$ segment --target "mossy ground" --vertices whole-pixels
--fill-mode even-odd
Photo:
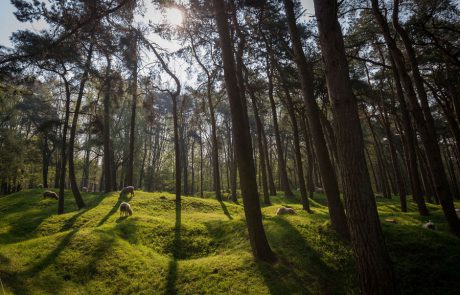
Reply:
[[[324,196],[317,194],[311,202],[314,215],[303,212],[297,200],[287,200],[280,196],[272,197],[273,206],[263,206],[264,223],[270,244],[278,256],[278,263],[271,265],[256,261],[252,257],[247,236],[242,205],[194,197],[183,197],[181,204],[177,204],[170,193],[149,193],[138,191],[133,199],[127,198],[133,207],[133,217],[119,217],[118,208],[121,201],[118,193],[100,194],[83,194],[88,208],[77,211],[70,193],[66,195],[66,214],[56,215],[56,200],[42,199],[42,189],[24,191],[0,198],[0,275],[6,294],[278,294],[358,294],[357,276],[350,247],[340,241],[330,227]],[[449,234],[439,206],[428,205],[432,214],[429,218],[437,224],[439,231],[429,231],[421,228],[421,224],[428,219],[417,216],[415,204],[409,203],[410,213],[400,213],[397,200],[377,199],[381,219],[397,218],[397,225],[382,221],[386,240],[402,293],[409,294],[460,294],[460,240]],[[275,211],[281,205],[290,205],[299,213],[293,216],[276,216]]]

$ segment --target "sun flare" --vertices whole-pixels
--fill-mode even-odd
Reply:
[[[173,8],[166,8],[165,11],[165,18],[167,23],[173,26],[179,26],[182,24],[183,20],[183,15],[181,11],[177,8],[171,7]]]

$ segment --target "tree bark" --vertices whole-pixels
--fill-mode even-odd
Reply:
[[[132,95],[131,114],[129,143],[129,147],[127,169],[127,173],[126,177],[127,181],[126,185],[133,186],[134,184],[133,174],[134,170],[134,156],[135,142],[136,120],[137,98],[137,90],[138,64],[137,49],[137,32],[134,35],[133,45],[131,49],[133,61],[132,67],[132,76],[131,87]]]
[[[89,76],[89,70],[90,70],[93,53],[93,47],[94,45],[92,41],[89,48],[84,70],[80,82],[79,90],[78,94],[71,127],[69,142],[69,176],[72,192],[74,196],[77,206],[80,209],[86,206],[80,193],[76,180],[74,160],[74,147],[79,114],[82,100],[84,93],[85,86]]]
[[[310,133],[312,137],[322,179],[324,184],[324,188],[328,202],[328,206],[332,225],[340,237],[346,240],[350,240],[350,234],[348,229],[347,222],[343,205],[340,199],[340,194],[336,175],[335,175],[333,166],[330,159],[319,116],[319,108],[314,97],[313,78],[314,80],[312,65],[307,62],[302,46],[300,35],[296,22],[294,13],[294,9],[292,0],[284,0],[285,10],[295,58],[296,62],[303,95]]]
[[[223,0],[213,0],[214,11],[219,35],[223,61],[226,90],[229,97],[235,143],[240,179],[245,214],[249,235],[249,239],[253,253],[255,257],[264,261],[271,262],[276,261],[276,256],[272,251],[268,243],[262,221],[262,216],[260,208],[253,157],[252,156],[251,137],[249,131],[249,127],[245,118],[245,111],[247,117],[247,109],[245,109],[241,98],[236,77],[235,63],[233,55],[228,21],[226,13],[225,4]]]
[[[394,294],[398,293],[389,255],[386,249],[383,233],[381,228],[364,154],[363,136],[358,115],[357,102],[352,90],[341,29],[337,17],[337,2],[333,0],[314,0],[315,12],[317,18],[321,48],[326,75],[327,86],[334,116],[335,132],[338,144],[338,153],[343,183],[348,222],[350,230],[352,246],[358,267],[362,294]]]
[[[110,135],[111,123],[111,86],[111,59],[107,54],[106,58],[107,62],[105,88],[103,102],[103,118],[104,122],[103,129],[103,153],[104,151],[103,161],[104,189],[105,193],[113,190],[112,177],[112,159]]]
[[[249,84],[248,78],[246,76],[246,82],[250,97],[252,102],[254,115],[256,123],[257,135],[257,139],[259,150],[260,165],[261,175],[261,182],[263,191],[264,205],[271,205],[269,194],[269,191],[267,179],[267,174],[266,163],[265,161],[266,157],[264,152],[263,141],[262,136],[263,138],[263,126],[260,117],[256,98],[254,92],[252,88]]]
[[[67,143],[66,145],[70,111],[70,104],[71,96],[70,87],[69,83],[65,77],[65,75],[60,76],[62,77],[64,83],[66,96],[65,109],[65,116],[63,124],[62,138],[61,149],[61,161],[59,187],[58,214],[64,214],[64,195],[66,175],[67,153]]]

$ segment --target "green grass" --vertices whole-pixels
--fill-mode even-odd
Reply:
[[[358,294],[357,276],[350,247],[340,241],[330,227],[324,195],[316,194],[311,203],[314,214],[303,213],[297,199],[287,200],[281,196],[271,197],[274,205],[262,207],[265,228],[271,245],[278,257],[278,263],[271,265],[253,260],[251,254],[241,204],[185,196],[181,204],[175,204],[173,195],[166,193],[149,193],[137,191],[135,197],[129,200],[133,208],[133,216],[119,218],[118,208],[120,201],[118,192],[105,195],[83,194],[88,207],[77,212],[70,192],[66,197],[66,214],[56,215],[56,200],[42,199],[42,189],[24,191],[0,198],[0,275],[7,294],[246,294]],[[400,213],[397,200],[378,199],[380,218],[397,218],[398,224],[382,223],[387,244],[403,294],[460,294],[460,240],[449,235],[439,206],[428,205],[439,231],[422,230],[421,224],[429,218],[418,217],[414,203],[409,204],[410,213]],[[280,205],[289,205],[297,210],[298,215],[278,217],[274,213]]]

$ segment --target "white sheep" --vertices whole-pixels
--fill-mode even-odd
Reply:
[[[277,209],[276,214],[277,215],[293,214],[297,214],[296,213],[293,208],[281,207]]]
[[[88,192],[88,188],[86,187],[82,187],[82,191],[84,192]]]
[[[129,203],[123,202],[120,205],[119,210],[120,208],[120,216],[124,216],[127,215],[131,216],[133,213],[132,209]]]
[[[429,221],[423,224],[422,227],[426,229],[435,230],[436,230],[436,227],[434,223],[430,220]]]
[[[458,219],[460,219],[460,209],[455,209],[456,214]]]
[[[125,187],[121,190],[120,195],[121,196],[129,194],[131,194],[131,197],[134,197],[134,186],[129,186]]]

